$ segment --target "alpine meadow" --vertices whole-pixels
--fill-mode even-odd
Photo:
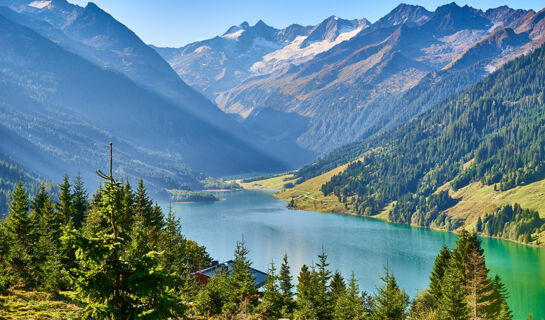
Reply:
[[[545,320],[545,8],[537,0],[442,3],[435,0],[415,4],[362,1],[245,1],[164,2],[104,0],[0,0],[0,319],[377,320]]]

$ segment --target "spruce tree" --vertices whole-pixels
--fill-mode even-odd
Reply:
[[[33,262],[33,253],[34,245],[32,233],[33,229],[32,222],[28,213],[29,209],[29,197],[20,180],[12,193],[11,199],[8,205],[9,208],[7,217],[3,223],[3,227],[8,246],[6,255],[4,259],[5,265],[4,274],[5,282],[12,286],[27,288],[32,288],[35,283],[35,266]]]
[[[63,223],[66,224],[70,221],[74,222],[73,221],[73,196],[71,192],[71,184],[70,186],[69,178],[66,173],[63,178],[63,183],[59,185],[60,193],[58,198],[58,202],[56,206],[57,212],[62,218]]]
[[[439,319],[444,320],[464,320],[469,319],[469,308],[465,302],[466,292],[464,288],[464,275],[453,258],[451,260],[443,278],[441,298],[439,302]]]
[[[321,319],[331,319],[333,312],[333,307],[331,299],[330,282],[332,275],[331,271],[328,269],[329,265],[327,261],[327,254],[322,246],[322,252],[318,256],[318,262],[316,266],[316,276],[317,282],[316,303],[318,310],[318,317]]]
[[[293,296],[293,286],[287,254],[284,254],[283,261],[280,269],[279,276],[279,283],[282,300],[282,308],[281,313],[282,317],[289,318],[292,314],[295,306],[295,302]]]
[[[41,191],[35,198],[33,202],[33,209],[40,213],[35,215],[40,217],[36,228],[36,232],[38,236],[34,258],[38,269],[40,277],[38,285],[39,290],[55,293],[66,286],[67,282],[63,273],[63,262],[61,250],[61,240],[62,230],[61,225],[62,221],[54,209],[54,204],[51,200],[48,194],[41,194]],[[40,202],[40,208],[38,205]]]
[[[305,264],[301,268],[298,278],[298,283],[296,289],[296,305],[297,307],[294,313],[294,318],[298,320],[305,320],[318,319],[316,304],[314,295],[315,291],[312,287],[314,282],[313,277],[309,269]]]
[[[506,287],[502,282],[500,277],[497,274],[492,281],[493,285],[493,289],[492,302],[490,306],[490,313],[498,320],[511,320],[513,317],[512,312],[509,307],[506,300],[510,297]]]
[[[491,307],[493,300],[494,291],[493,284],[488,274],[488,270],[485,265],[484,257],[476,250],[471,250],[467,263],[467,269],[465,277],[465,288],[467,293],[466,300],[470,310],[470,318],[475,320],[482,319],[489,319],[493,318]]]
[[[331,291],[331,302],[333,306],[334,306],[338,299],[345,293],[346,289],[346,285],[344,279],[340,273],[340,272],[336,271],[333,275],[330,285]]]
[[[34,196],[31,202],[30,207],[31,211],[30,216],[33,231],[33,235],[36,242],[38,238],[40,226],[42,221],[43,211],[46,205],[46,203],[50,201],[50,197],[45,190],[45,186],[42,182],[39,188],[39,192]]]
[[[282,305],[282,297],[278,283],[278,277],[276,273],[276,269],[275,264],[271,262],[268,269],[267,273],[267,277],[266,281],[264,285],[262,301],[261,308],[265,314],[267,314],[277,318],[279,317]]]
[[[129,257],[123,256],[123,250],[126,246],[125,239],[119,236],[118,219],[122,212],[123,185],[112,177],[111,143],[110,145],[110,174],[106,175],[98,170],[97,174],[105,180],[101,194],[101,202],[96,212],[109,228],[100,229],[93,234],[87,235],[80,231],[69,230],[63,240],[75,244],[77,249],[76,255],[79,266],[71,269],[72,282],[79,297],[86,302],[84,318],[101,319],[166,318],[173,317],[181,311],[179,301],[169,287],[171,280],[169,276],[164,273],[158,265],[159,253],[152,251],[144,252],[141,256]]]
[[[385,276],[380,278],[384,283],[383,287],[378,288],[378,292],[374,295],[374,303],[371,314],[372,319],[377,320],[387,319],[394,320],[403,320],[406,318],[409,301],[409,297],[405,291],[399,288],[394,276],[392,275],[387,266]]]
[[[433,307],[437,308],[442,295],[442,290],[441,288],[445,271],[448,267],[451,256],[451,251],[445,244],[435,259],[434,265],[430,279],[430,289],[429,294],[431,295],[433,303]]]
[[[88,203],[88,194],[84,186],[83,181],[81,175],[78,174],[74,183],[72,199],[72,207],[73,223],[76,228],[80,229],[86,214]]]
[[[233,313],[238,312],[244,315],[248,314],[250,304],[255,300],[256,292],[254,275],[250,271],[251,265],[251,261],[248,257],[249,252],[245,245],[244,238],[240,241],[237,241],[233,263],[233,269],[229,278],[231,299],[228,313]]]
[[[135,210],[135,196],[129,181],[127,178],[123,189],[122,208],[122,212],[119,219],[120,230],[121,234],[126,234],[130,233],[133,224],[136,217]]]
[[[181,232],[181,227],[180,220],[174,216],[171,206],[170,207],[161,236],[159,244],[159,250],[163,252],[163,256],[161,258],[161,265],[167,274],[171,274],[174,279],[173,286],[180,293],[184,291],[188,294],[190,293],[185,290],[186,285],[191,285],[191,283],[185,283],[192,270],[189,269],[187,258],[187,253],[185,249],[185,240]]]
[[[361,292],[357,283],[354,273],[352,273],[351,277],[346,290],[341,293],[336,302],[334,310],[334,320],[361,320],[367,317],[367,313],[365,304],[365,293]]]
[[[470,233],[466,230],[462,230],[458,237],[457,242],[456,248],[452,252],[452,256],[457,266],[460,270],[463,275],[467,274],[467,267],[468,261],[470,254],[475,249],[479,255],[484,255],[484,251],[480,245],[480,241],[475,233]]]
[[[409,320],[432,320],[437,319],[437,309],[436,302],[434,302],[434,299],[430,293],[429,288],[418,293],[412,302],[409,313]]]

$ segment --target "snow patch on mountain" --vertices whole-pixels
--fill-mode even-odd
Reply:
[[[231,33],[225,34],[221,37],[223,38],[228,39],[238,40],[238,39],[245,31],[244,29],[240,29],[236,31]]]
[[[298,36],[288,45],[278,50],[272,52],[265,55],[261,61],[255,63],[251,66],[250,71],[256,74],[266,74],[281,70],[288,67],[293,64],[295,65],[303,63],[310,60],[315,56],[332,48],[342,42],[351,39],[361,31],[363,27],[358,28],[344,28],[337,38],[333,41],[325,40],[312,43],[308,46],[301,48],[301,44],[305,41],[306,36]]]
[[[42,9],[50,5],[52,1],[51,0],[47,1],[41,1],[37,0],[39,1],[34,1],[29,4],[28,5],[28,6],[33,7],[38,9]]]

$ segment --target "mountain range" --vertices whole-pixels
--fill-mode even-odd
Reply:
[[[374,24],[365,19],[345,20],[333,16],[314,26],[292,25],[282,30],[268,26],[262,21],[251,27],[247,22],[231,27],[221,36],[189,44],[181,48],[155,48],[186,82],[217,103],[222,110],[231,114],[250,130],[265,126],[259,133],[270,139],[293,139],[297,145],[318,155],[323,155],[333,149],[363,136],[369,136],[403,123],[452,94],[471,85],[506,62],[539,46],[545,39],[545,11],[517,10],[504,6],[484,11],[451,3],[439,7],[431,12],[420,6],[401,4]],[[287,132],[281,124],[288,120],[299,124]]]
[[[87,181],[97,182],[91,173],[107,164],[108,141],[114,141],[117,175],[133,178],[145,178],[153,191],[165,188],[199,188],[201,179],[207,175],[217,176],[255,172],[267,172],[285,169],[286,165],[257,147],[243,128],[202,95],[184,83],[163,59],[128,29],[91,2],[84,9],[62,0],[44,1],[1,1],[0,12],[0,71],[1,112],[0,121],[3,158],[13,160],[27,170],[57,181],[65,171],[74,177],[79,170]]]
[[[145,179],[152,190],[173,189],[200,189],[204,177],[266,173],[296,168],[332,156],[327,153],[347,143],[386,134],[455,93],[467,88],[507,62],[537,47],[545,41],[545,13],[501,7],[484,11],[451,3],[428,12],[424,7],[402,4],[374,23],[364,19],[346,20],[332,15],[315,26],[291,25],[283,29],[274,28],[261,21],[252,26],[246,22],[228,28],[225,33],[214,38],[189,44],[181,48],[161,48],[146,44],[131,30],[93,3],[81,7],[62,0],[0,0],[0,108],[1,162],[31,180],[46,179],[57,180],[66,172],[74,176],[80,171],[88,183],[98,183],[92,172],[105,166],[109,141],[114,141],[117,175]],[[339,159],[348,159],[353,153],[346,152]]]

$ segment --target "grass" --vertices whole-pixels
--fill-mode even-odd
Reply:
[[[296,179],[295,179],[293,174],[289,173],[288,174],[284,174],[261,180],[245,183],[240,180],[234,181],[239,184],[242,188],[249,189],[269,189],[280,190],[284,189],[284,185],[287,183],[294,183]]]
[[[71,298],[72,293],[68,292],[61,293],[60,297],[56,298],[52,295],[48,293],[34,291],[30,292],[17,290],[10,290],[7,295],[0,295],[0,319],[12,320],[27,319],[73,319],[82,308],[75,304]]]
[[[348,164],[345,164],[321,175],[308,180],[290,189],[285,190],[279,193],[275,194],[275,197],[289,202],[293,199],[296,205],[297,209],[324,212],[347,213],[351,213],[345,208],[344,204],[340,203],[335,195],[330,195],[326,197],[321,191],[321,186],[330,180],[333,176],[342,172],[347,168]]]

